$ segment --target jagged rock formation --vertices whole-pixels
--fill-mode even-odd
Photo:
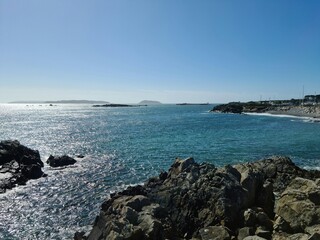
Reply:
[[[30,179],[36,179],[45,176],[41,169],[44,165],[40,158],[39,152],[26,147],[22,145],[17,141],[1,141],[0,144],[0,193],[6,192],[6,189],[10,189],[17,185],[22,185],[26,183]]]
[[[198,164],[191,158],[184,160],[177,159],[170,168],[168,172],[163,172],[157,177],[151,178],[142,186],[130,187],[121,192],[113,194],[102,205],[100,215],[96,218],[92,231],[86,234],[82,233],[75,233],[75,239],[87,239],[91,240],[100,239],[192,239],[196,240],[223,239],[319,239],[320,213],[320,188],[318,187],[320,172],[316,171],[307,171],[295,166],[289,158],[283,157],[274,157],[260,161],[217,168],[211,164]]]

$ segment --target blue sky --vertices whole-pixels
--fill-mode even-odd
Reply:
[[[232,1],[194,1],[185,0],[131,1],[127,0],[105,1],[99,0],[91,1],[71,0],[67,1],[43,0],[0,0],[0,102],[24,100],[92,99],[121,103],[133,103],[145,99],[158,100],[165,103],[186,102],[217,102],[242,101],[275,98],[280,99],[301,97],[303,85],[306,94],[320,93],[320,1],[285,0],[265,1],[256,0]]]

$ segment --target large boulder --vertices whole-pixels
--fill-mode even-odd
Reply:
[[[315,224],[317,228],[319,228],[320,214],[320,187],[319,185],[320,179],[313,181],[308,179],[296,177],[281,195],[279,200],[277,202],[275,210],[276,214],[283,220],[283,224],[286,224],[286,231],[294,233],[307,233]]]
[[[50,155],[46,162],[52,167],[60,167],[65,166],[72,165],[76,163],[76,160],[66,155],[60,156],[54,156]]]
[[[293,179],[299,177],[309,179],[313,179],[320,178],[320,172],[313,170],[308,171],[300,168],[294,164],[290,158],[281,156],[274,156],[269,158],[263,159],[255,162],[251,162],[240,164],[234,166],[241,174],[241,178],[246,178],[247,172],[250,171],[261,175],[264,180],[268,180],[268,182],[272,183],[273,190],[277,195],[283,192]]]
[[[22,185],[26,183],[30,179],[36,179],[45,175],[42,171],[43,163],[40,158],[39,152],[31,149],[20,144],[17,140],[13,141],[7,140],[9,141],[1,141],[0,144],[0,193],[2,193],[18,184]]]

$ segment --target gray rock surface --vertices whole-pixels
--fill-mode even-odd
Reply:
[[[318,227],[320,223],[320,217],[318,208],[320,192],[318,186],[320,171],[307,171],[299,168],[287,157],[273,157],[260,161],[219,168],[207,163],[198,164],[191,158],[184,160],[176,159],[167,173],[163,172],[157,177],[150,178],[143,186],[130,187],[121,192],[113,194],[102,205],[100,214],[94,222],[92,231],[88,234],[80,233],[75,234],[75,239],[160,239],[261,239],[315,239],[319,234]]]
[[[320,186],[319,184],[320,178],[315,181],[298,177],[293,180],[282,194],[277,202],[275,210],[276,214],[280,216],[289,226],[286,226],[286,230],[295,233],[299,233],[303,232],[310,233],[318,232],[320,230],[313,231],[309,231],[314,227],[315,229],[319,229],[320,211]]]
[[[22,145],[16,140],[14,141],[1,141],[0,144],[0,193],[5,193],[6,189],[10,189],[17,185],[23,185],[30,179],[36,179],[45,175],[42,171],[43,163],[40,158],[39,152],[26,147]]]

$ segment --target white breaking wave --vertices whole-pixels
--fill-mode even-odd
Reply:
[[[264,113],[244,113],[245,115],[262,116],[272,117],[285,118],[292,118],[299,119],[303,120],[307,122],[320,122],[320,119],[316,118],[308,117],[296,116],[292,115],[280,114]]]

